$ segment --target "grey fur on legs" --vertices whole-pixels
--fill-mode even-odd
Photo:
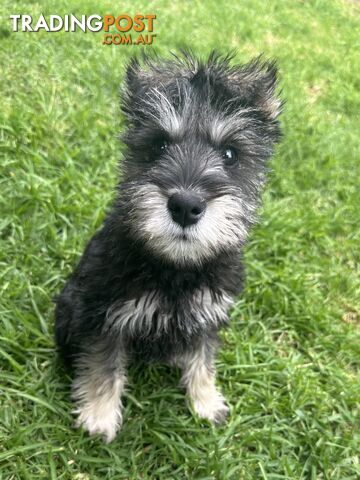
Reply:
[[[75,376],[72,387],[72,397],[76,406],[74,413],[78,416],[76,426],[82,426],[91,434],[101,434],[104,438],[106,442],[111,442],[114,438],[122,423],[122,407],[121,396],[124,390],[126,380],[125,373],[125,360],[121,352],[113,350],[113,342],[101,342],[98,346],[96,344],[89,348],[89,351],[78,356],[75,365]]]
[[[216,389],[215,380],[214,349],[210,346],[202,343],[196,351],[186,354],[181,359],[176,360],[182,369],[182,374],[181,383],[186,389],[188,397],[195,412],[202,418],[208,419],[210,422],[218,424],[223,422],[229,411],[229,409],[222,394]]]

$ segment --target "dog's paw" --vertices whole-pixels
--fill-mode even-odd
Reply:
[[[75,411],[78,416],[76,423],[76,427],[82,427],[91,435],[100,434],[106,443],[110,443],[114,439],[122,424],[122,416],[119,408],[115,408],[107,410],[100,408],[95,404],[90,404],[88,405],[82,406]]]
[[[224,422],[229,412],[229,407],[225,404],[225,399],[219,392],[215,391],[214,393],[210,395],[206,398],[198,399],[193,399],[193,408],[199,417],[203,418],[208,420],[214,424],[218,425]]]

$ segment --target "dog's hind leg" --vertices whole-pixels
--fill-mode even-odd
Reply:
[[[99,340],[87,347],[86,353],[80,354],[74,364],[76,375],[73,384],[72,397],[76,403],[77,426],[82,426],[91,434],[101,434],[107,442],[111,442],[122,425],[122,409],[121,396],[123,392],[126,379],[125,374],[125,357],[118,344],[111,339]]]
[[[201,344],[198,349],[182,356],[177,362],[181,366],[183,374],[180,382],[186,387],[187,393],[192,403],[194,411],[201,417],[205,418],[216,424],[223,422],[229,410],[221,393],[216,389],[215,382],[214,349],[208,344]]]

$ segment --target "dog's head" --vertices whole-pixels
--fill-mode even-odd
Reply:
[[[128,127],[123,137],[127,150],[122,166],[124,179],[119,189],[119,195],[125,222],[134,239],[142,244],[155,255],[179,265],[199,264],[224,252],[234,250],[242,244],[253,221],[260,191],[265,179],[266,163],[280,134],[277,118],[282,105],[276,94],[276,69],[274,64],[257,59],[245,65],[230,66],[231,59],[212,53],[204,63],[188,53],[170,60],[145,57],[140,63],[136,58],[129,64],[123,98],[123,110],[128,121]]]

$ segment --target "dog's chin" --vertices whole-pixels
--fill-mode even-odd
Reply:
[[[179,265],[185,266],[196,265],[200,265],[216,255],[213,249],[210,250],[204,247],[199,240],[190,237],[185,233],[180,236],[175,236],[171,239],[165,238],[159,241],[156,247],[152,246],[154,254],[166,261]]]
[[[209,243],[209,240],[198,226],[194,226],[183,228],[171,222],[163,230],[159,230],[153,235],[149,236],[146,240],[147,246],[155,256],[165,261],[181,266],[198,266],[215,257],[222,249],[220,245],[213,241]]]

